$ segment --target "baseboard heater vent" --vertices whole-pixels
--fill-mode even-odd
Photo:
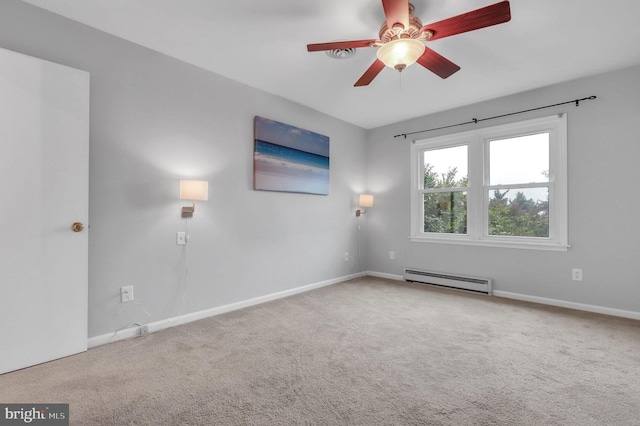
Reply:
[[[490,279],[475,277],[461,276],[429,271],[425,271],[413,269],[404,269],[404,280],[414,282],[442,286],[451,288],[460,289],[492,295],[492,280]]]

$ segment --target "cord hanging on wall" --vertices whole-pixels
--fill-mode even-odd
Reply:
[[[470,124],[476,124],[480,122],[524,113],[553,107],[568,104],[575,103],[575,106],[578,107],[581,101],[593,100],[597,98],[595,95],[587,97],[544,106],[510,113],[495,116],[481,119],[473,118],[469,121],[461,123],[445,126],[412,132],[399,134],[394,136],[394,138],[403,137],[405,139],[410,135],[455,127]]]

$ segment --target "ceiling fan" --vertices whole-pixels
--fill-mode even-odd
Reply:
[[[460,67],[424,45],[424,41],[430,41],[507,22],[511,19],[510,4],[507,0],[424,26],[420,19],[413,15],[414,7],[408,0],[382,0],[386,21],[382,26],[379,33],[379,39],[371,39],[310,44],[306,45],[308,52],[351,49],[367,47],[378,47],[377,59],[353,86],[367,86],[381,71],[386,65],[401,72],[410,65],[416,62],[444,79],[458,71]]]

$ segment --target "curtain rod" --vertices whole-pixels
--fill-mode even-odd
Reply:
[[[394,136],[394,138],[403,137],[405,139],[410,135],[427,132],[438,130],[470,124],[476,124],[480,122],[500,118],[509,116],[553,107],[568,104],[575,103],[575,106],[578,107],[580,102],[583,101],[592,100],[596,99],[596,95],[592,96],[554,104],[544,106],[520,111],[499,115],[482,119],[472,118],[471,121],[424,130],[407,133],[398,134]]]

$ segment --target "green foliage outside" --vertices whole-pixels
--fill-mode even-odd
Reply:
[[[489,235],[496,235],[538,237],[549,237],[549,218],[548,201],[541,202],[537,202],[530,198],[528,200],[522,192],[517,192],[515,197],[510,202],[506,195],[510,190],[502,192],[495,190],[494,195],[489,202]]]
[[[549,216],[548,201],[535,201],[525,196],[523,192],[518,191],[513,199],[509,200],[507,196],[509,190],[501,191],[495,190],[493,196],[489,201],[489,235],[540,237],[549,237]],[[465,190],[453,190],[449,192],[428,193],[424,195],[424,232],[463,234],[467,234],[467,195]],[[433,171],[433,166],[427,163],[425,167],[425,178],[424,185],[425,189],[464,188],[468,185],[467,177],[456,179],[457,168],[451,168],[446,173],[438,174]]]
[[[424,232],[444,233],[467,234],[467,200],[466,191],[452,191],[450,192],[444,192],[424,194]],[[456,180],[457,168],[449,169],[447,173],[439,175],[433,171],[433,166],[427,163],[425,166],[425,178],[424,185],[425,189],[458,188],[463,188],[467,186],[468,182],[467,177]]]

